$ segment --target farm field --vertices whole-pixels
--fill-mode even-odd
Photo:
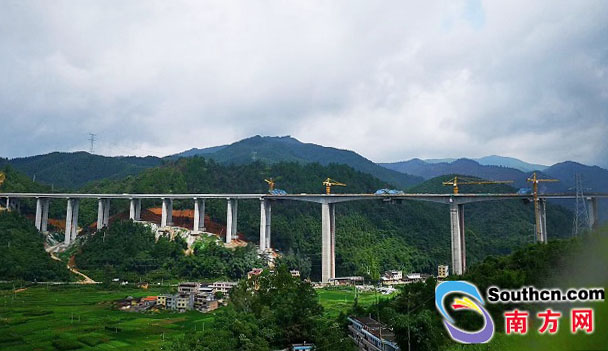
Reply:
[[[213,321],[214,313],[202,314],[198,312],[176,313],[167,312],[145,313],[133,313],[112,309],[112,302],[129,296],[140,297],[170,292],[170,288],[153,287],[147,290],[121,287],[110,290],[100,286],[62,285],[64,286],[33,286],[17,293],[10,289],[0,290],[0,350],[47,350],[51,351],[72,350],[160,350],[162,345],[176,336],[209,327]],[[352,288],[333,288],[316,290],[328,318],[335,318],[342,311],[347,311],[354,301],[355,293]],[[372,304],[376,298],[375,293],[359,293],[359,303],[364,306]],[[378,294],[378,299],[388,297]]]
[[[129,296],[140,297],[150,295],[157,295],[167,290],[126,288],[110,290],[94,286],[36,286],[14,294],[12,290],[0,290],[0,350],[85,350],[89,349],[102,350],[159,350],[164,341],[175,335],[199,328],[203,328],[213,320],[213,314],[202,314],[195,311],[181,314],[167,312],[155,313],[132,313],[112,309],[111,302]]]

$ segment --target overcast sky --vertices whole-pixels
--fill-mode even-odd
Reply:
[[[571,160],[608,167],[608,1],[381,1],[149,1],[4,1],[0,5],[0,156],[15,157],[58,151],[88,150],[88,132],[97,133],[96,153],[111,155],[166,155],[192,148],[225,144],[254,135],[291,135],[303,141],[353,150],[379,163],[413,158],[474,157],[497,154],[545,164]]]

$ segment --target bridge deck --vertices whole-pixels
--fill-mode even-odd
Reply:
[[[77,193],[0,193],[0,197],[21,198],[48,198],[65,199],[69,198],[88,199],[160,199],[164,198],[179,199],[261,199],[307,201],[323,201],[328,200],[332,201],[371,200],[375,199],[382,200],[391,200],[404,199],[438,201],[443,202],[450,199],[457,200],[484,201],[497,199],[533,199],[533,194],[501,193],[457,194],[437,194],[417,193],[395,194],[332,194],[328,195],[324,194],[309,194],[305,193],[295,194],[276,195],[266,194],[175,194],[169,193],[147,194],[130,194],[126,193],[118,194],[107,194],[97,193],[93,194]],[[545,199],[571,199],[576,198],[576,194],[562,193],[554,193],[550,194],[539,194],[539,197]],[[584,197],[593,198],[608,198],[608,193],[587,193]]]

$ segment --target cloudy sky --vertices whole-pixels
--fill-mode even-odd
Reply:
[[[42,1],[4,0],[0,6],[0,156],[15,157],[57,151],[88,150],[88,132],[97,133],[96,152],[107,155],[165,155],[191,148],[225,144],[254,135],[291,135],[305,142],[351,149],[375,161],[394,161],[412,158],[474,157],[497,154],[548,164],[569,159],[608,167],[608,1],[381,1],[135,1]]]

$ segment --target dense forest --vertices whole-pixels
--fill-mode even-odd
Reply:
[[[114,222],[109,228],[105,228],[94,234],[90,234],[81,239],[79,250],[76,254],[76,263],[79,268],[84,270],[96,279],[106,282],[116,277],[126,280],[135,281],[140,280],[149,281],[168,280],[178,278],[197,280],[211,280],[221,278],[228,278],[232,280],[238,280],[254,267],[260,267],[263,263],[258,257],[255,247],[251,246],[237,248],[233,250],[228,249],[211,238],[197,243],[192,255],[185,255],[186,243],[180,237],[170,240],[166,237],[160,237],[157,241],[154,234],[150,228],[142,224],[128,220]]]
[[[375,279],[383,270],[394,269],[415,270],[434,273],[438,264],[450,264],[449,217],[446,205],[409,201],[391,204],[378,201],[366,201],[341,204],[336,207],[336,253],[338,275],[361,274]],[[277,163],[270,165],[259,162],[245,165],[224,165],[198,157],[173,161],[120,181],[105,180],[83,187],[81,192],[118,193],[170,192],[177,193],[263,193],[268,190],[263,178],[274,177],[278,187],[290,193],[319,193],[323,191],[322,181],[329,176],[347,184],[347,187],[334,187],[333,193],[369,193],[392,185],[343,165],[329,165],[289,163]],[[533,213],[531,205],[518,200],[465,205],[468,262],[476,262],[491,254],[504,254],[533,241]],[[315,204],[275,201],[272,210],[272,246],[284,252],[310,259],[312,275],[316,279],[320,268],[320,207]],[[239,229],[251,242],[257,242],[259,233],[259,204],[255,201],[242,201],[239,205]],[[569,235],[571,221],[569,212],[560,207],[548,206],[548,228],[551,238]],[[225,200],[207,200],[207,212],[217,223],[225,223]],[[415,187],[410,191],[449,192],[451,188],[441,185],[442,178],[436,178]],[[88,224],[96,219],[96,202],[81,204],[81,224]],[[113,201],[112,213],[127,210],[127,202]],[[174,208],[192,208],[191,201],[175,201]],[[498,192],[514,192],[513,188],[504,185],[490,190]],[[144,201],[144,206],[160,206],[160,202]]]
[[[0,280],[50,281],[66,281],[70,280],[70,275],[64,263],[53,260],[45,250],[43,245],[44,241],[43,237],[29,220],[18,214],[12,212],[0,211]]]
[[[505,256],[490,256],[478,264],[471,266],[465,275],[449,279],[465,280],[475,284],[485,298],[488,286],[497,286],[504,289],[518,289],[524,286],[530,286],[552,288],[559,287],[563,289],[587,286],[605,286],[608,278],[604,273],[608,263],[605,253],[608,248],[608,226],[595,232],[573,239],[551,241],[547,244],[536,244],[525,247]],[[409,342],[412,350],[426,350],[453,349],[457,345],[451,342],[442,324],[441,317],[436,311],[434,298],[435,294],[436,280],[430,279],[423,283],[410,284],[403,287],[399,295],[391,300],[384,301],[367,309],[355,308],[352,313],[364,316],[370,314],[391,326],[394,330],[401,349],[406,350]],[[548,344],[555,346],[551,337],[539,340],[534,339],[516,340],[516,345],[496,337],[489,345],[480,345],[476,350],[499,349],[503,350],[522,349],[549,349]],[[534,311],[549,306],[536,304],[486,304],[486,308],[492,316],[499,334],[504,330],[504,321],[503,312],[517,308]],[[601,349],[606,345],[607,336],[596,333],[593,338],[563,339],[564,344],[558,344],[565,349]],[[478,315],[468,310],[452,314],[459,326],[471,330],[477,330],[482,327],[483,319]],[[587,302],[582,304],[586,307],[595,307],[599,314],[598,318],[608,318],[608,311],[604,306],[604,302]],[[554,309],[560,309],[561,303],[549,305]],[[592,272],[587,272],[590,266],[598,267]],[[531,341],[540,343],[532,347]],[[408,341],[408,329],[412,339]]]
[[[352,351],[353,346],[338,322],[323,318],[323,308],[319,303],[317,294],[310,284],[292,276],[285,265],[279,265],[275,275],[267,272],[251,280],[243,280],[230,293],[231,304],[217,312],[212,326],[191,335],[187,335],[168,346],[170,351],[265,351],[282,349],[291,344],[305,341],[315,343],[318,350]]]
[[[384,270],[397,269],[435,273],[437,264],[450,264],[450,236],[448,211],[446,205],[412,201],[389,203],[378,201],[365,201],[340,204],[336,206],[336,247],[337,275],[363,275],[376,280]],[[241,165],[225,165],[199,157],[171,160],[161,166],[149,169],[136,176],[128,176],[120,180],[106,179],[83,186],[79,191],[95,193],[265,193],[268,187],[263,178],[275,177],[278,187],[290,193],[320,193],[324,191],[322,181],[329,176],[347,184],[347,187],[334,187],[333,193],[369,193],[381,188],[393,188],[390,184],[344,165],[331,164],[327,166],[284,162],[270,165],[260,162]],[[504,254],[533,241],[533,213],[531,204],[518,200],[465,205],[465,214],[468,263],[475,263],[492,254]],[[286,263],[311,274],[312,279],[317,279],[320,271],[320,207],[315,204],[284,201],[274,201],[272,211],[272,246],[288,255]],[[259,202],[242,200],[239,204],[238,229],[248,240],[257,243],[259,233]],[[569,235],[571,223],[570,213],[561,207],[549,206],[547,215],[550,239]],[[7,191],[49,190],[8,167],[9,178],[20,180],[5,183]],[[91,232],[89,225],[97,219],[97,204],[95,200],[82,200],[78,222],[85,232]],[[226,205],[224,200],[208,200],[206,208],[211,220],[221,224],[225,223]],[[432,179],[409,190],[413,192],[451,192],[450,188],[440,184],[447,176]],[[63,218],[65,214],[65,201],[52,200],[50,214],[52,218]],[[514,192],[513,188],[503,185],[478,188],[463,187],[463,191]],[[111,215],[122,213],[128,210],[127,200],[112,200]],[[34,203],[30,200],[23,200],[22,213],[33,215]],[[190,201],[175,201],[174,208],[191,209],[193,205]],[[160,207],[160,201],[145,200],[142,207]],[[89,257],[78,262],[94,261],[92,255],[103,255],[101,250],[93,250]],[[85,255],[86,250],[76,255]]]

